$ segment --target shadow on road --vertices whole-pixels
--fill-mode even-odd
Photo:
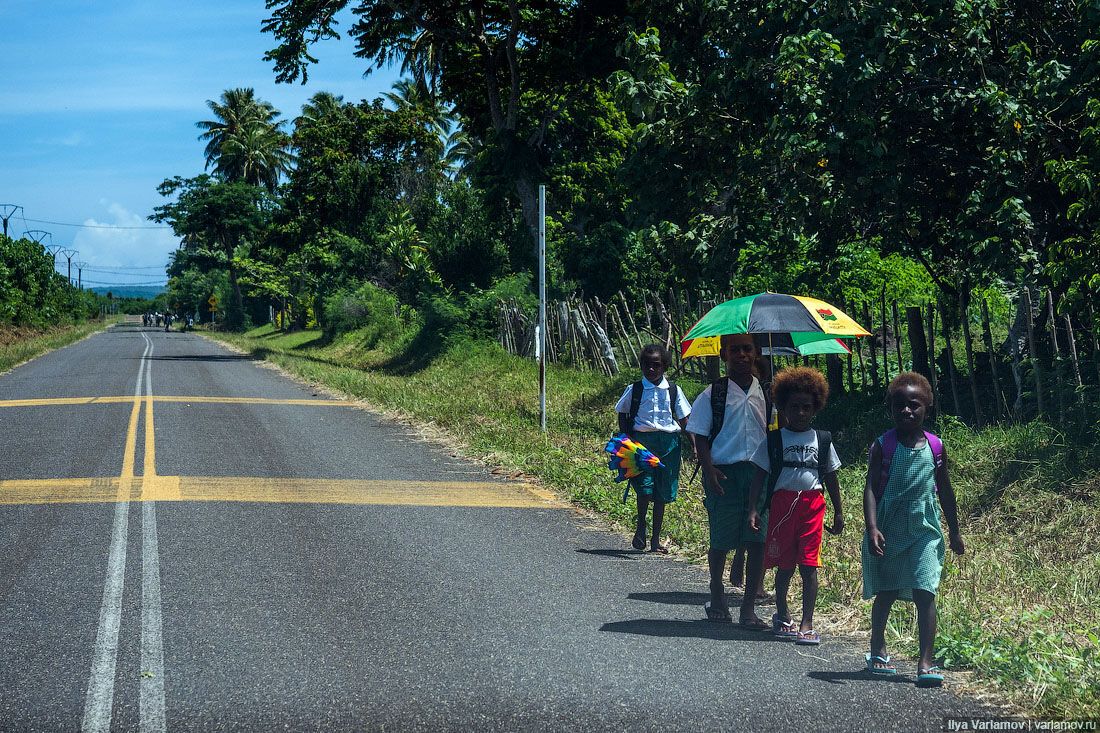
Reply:
[[[907,676],[899,674],[891,675],[874,675],[863,668],[851,671],[836,672],[828,671],[813,671],[807,672],[807,677],[839,685],[847,684],[847,681],[878,681],[892,683],[900,683],[913,684],[913,680]]]
[[[594,549],[578,548],[576,552],[585,554],[609,557],[625,560],[634,560],[637,556],[644,555],[644,551],[613,549]]]
[[[226,355],[205,354],[201,355],[165,355],[148,357],[149,360],[156,361],[185,361],[208,362],[223,362],[256,361],[258,357],[251,355],[240,355],[236,354]]]
[[[674,605],[690,605],[702,607],[710,598],[709,593],[701,592],[691,592],[676,591],[670,592],[630,593],[627,597],[631,600],[635,600]]]
[[[636,619],[627,621],[609,622],[600,627],[600,631],[662,637],[694,638],[735,641],[757,641],[771,643],[780,643],[770,634],[742,629],[735,624],[710,622],[705,620],[690,621],[663,619]]]

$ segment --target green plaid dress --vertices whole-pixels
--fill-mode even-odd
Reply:
[[[882,592],[897,591],[900,599],[911,600],[913,588],[937,593],[945,556],[945,543],[940,521],[940,511],[936,495],[934,459],[930,445],[914,450],[899,443],[891,463],[890,472],[883,496],[877,503],[877,524],[885,539],[885,555],[877,558],[870,551],[869,542],[865,532],[862,550],[863,582],[863,598],[868,599]]]

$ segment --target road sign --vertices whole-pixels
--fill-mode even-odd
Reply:
[[[212,295],[208,300],[208,304],[209,304],[212,310],[216,309],[218,302],[218,298],[216,295]]]

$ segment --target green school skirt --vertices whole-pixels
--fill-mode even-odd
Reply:
[[[682,454],[681,449],[680,432],[672,433],[660,431],[642,432],[631,431],[630,439],[643,445],[660,459],[663,465],[654,471],[645,471],[639,476],[630,480],[630,484],[640,496],[666,503],[674,502],[677,495]]]
[[[756,472],[756,465],[750,462],[742,462],[735,464],[715,465],[727,478],[721,483],[725,493],[720,496],[713,492],[705,475],[703,482],[705,493],[704,505],[708,513],[710,549],[725,551],[734,550],[746,543],[763,543],[767,532],[768,510],[764,501],[765,492],[761,490],[757,505],[761,526],[759,532],[753,532],[748,525],[747,502],[752,480]]]

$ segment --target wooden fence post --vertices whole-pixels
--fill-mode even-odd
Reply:
[[[887,324],[888,326],[886,307],[886,285],[884,280],[880,292],[880,321],[882,332],[883,386],[888,385],[890,381],[889,351],[887,337]],[[899,359],[899,373],[901,370]],[[895,341],[897,336],[895,333]]]
[[[1045,400],[1043,392],[1043,384],[1042,369],[1036,356],[1036,342],[1034,332],[1034,322],[1031,297],[1029,287],[1025,285],[1022,293],[1025,305],[1027,329],[1028,355],[1029,364],[1032,370],[1036,387],[1036,397],[1038,416],[1045,415]]]
[[[896,299],[892,301],[892,317],[896,350],[898,365],[898,372],[906,371],[903,361],[902,338],[901,333],[898,304]]]
[[[982,314],[983,338],[987,353],[990,367],[994,396],[994,402],[993,406],[995,415],[1008,413],[1007,402],[1002,392],[999,379],[996,356],[993,344],[987,300],[983,297],[981,302]]]
[[[935,340],[935,309],[933,303],[929,302],[927,305],[927,312],[929,371],[928,374],[933,391],[933,401],[937,411],[943,412],[940,400],[937,371]]]
[[[1072,321],[1069,315],[1066,313],[1063,317],[1067,338],[1075,386],[1079,388],[1083,386],[1083,381],[1080,369],[1076,345],[1076,340],[1074,335]]]
[[[979,426],[985,424],[977,387],[977,377],[970,330],[969,305],[970,294],[968,288],[960,289],[959,300],[960,315],[962,321],[965,351],[967,359],[971,397],[974,407],[975,422]]]
[[[954,361],[954,357],[950,332],[948,313],[946,306],[941,299],[940,304],[940,308],[942,335],[944,336],[946,357],[947,357],[948,377],[954,406],[955,414],[961,417],[962,413],[961,404],[958,391],[957,382],[957,376]]]
[[[1092,347],[1092,357],[1097,373],[1097,381],[1099,387],[1100,385],[1100,339],[1097,335],[1097,328],[1095,312],[1093,307],[1090,303],[1089,310],[1089,326],[1088,331],[1091,335]]]
[[[907,326],[913,370],[923,375],[931,380],[929,364],[928,345],[925,335],[923,317],[919,306],[906,307]]]
[[[864,319],[868,325],[868,329],[872,335],[872,341],[868,345],[868,349],[870,357],[870,369],[873,387],[876,391],[880,389],[877,355],[877,350],[873,341],[874,333],[875,333],[872,316],[872,310],[869,306],[865,305],[863,310],[864,314]],[[885,332],[882,337],[885,338]]]
[[[1057,331],[1057,322],[1054,314],[1053,297],[1052,291],[1048,290],[1046,296],[1046,305],[1047,319],[1051,340],[1053,365],[1054,369],[1054,384],[1053,388],[1056,394],[1059,413],[1059,421],[1064,424],[1066,416],[1065,381],[1063,373],[1063,361]]]

